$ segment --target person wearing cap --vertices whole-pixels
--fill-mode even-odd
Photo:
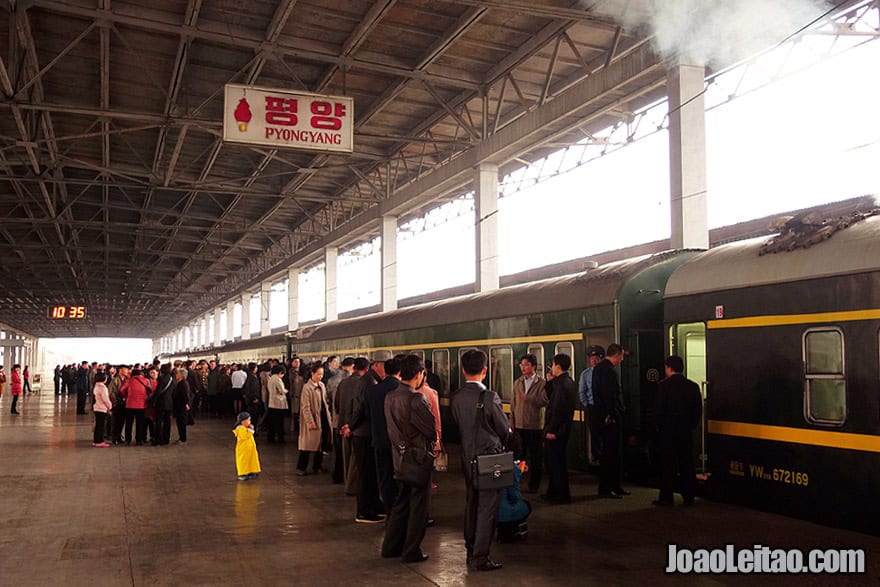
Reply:
[[[600,478],[598,492],[600,497],[619,499],[628,494],[621,486],[621,430],[622,420],[625,409],[621,388],[616,369],[624,359],[624,349],[619,345],[613,342],[607,349],[605,358],[597,364],[593,371],[592,386],[597,415],[601,423],[602,451],[600,461]]]
[[[603,347],[598,345],[593,345],[587,348],[587,355],[589,366],[581,372],[579,380],[579,399],[586,411],[587,423],[590,433],[590,446],[591,464],[596,464],[600,461],[601,447],[601,438],[599,432],[601,423],[597,415],[592,388],[592,376],[594,368],[605,357],[605,351]]]
[[[251,417],[248,412],[244,411],[237,415],[237,424],[233,431],[233,433],[236,438],[236,446],[235,453],[237,473],[239,481],[245,481],[260,475],[261,469],[254,436],[254,429],[251,425]]]

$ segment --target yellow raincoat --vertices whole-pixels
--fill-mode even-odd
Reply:
[[[239,425],[232,431],[237,440],[235,453],[236,459],[237,474],[240,476],[261,472],[260,464],[253,432],[249,428]]]

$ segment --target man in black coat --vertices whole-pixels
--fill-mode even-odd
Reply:
[[[89,392],[89,374],[88,361],[83,361],[82,363],[76,372],[76,390],[77,396],[76,413],[80,415],[86,414],[85,406],[87,397]]]
[[[472,350],[464,353],[461,358],[461,366],[467,383],[453,394],[451,404],[453,417],[460,431],[462,447],[462,463],[466,484],[465,539],[468,569],[476,571],[490,571],[502,568],[502,564],[489,559],[489,552],[495,530],[502,489],[479,490],[476,486],[473,478],[472,463],[477,456],[501,453],[508,442],[510,433],[507,419],[503,411],[501,400],[496,392],[488,389],[482,382],[487,374],[487,357],[482,351]]]
[[[371,427],[369,417],[369,408],[367,404],[367,390],[374,380],[367,373],[369,369],[369,360],[360,356],[354,362],[354,373],[340,383],[338,397],[344,403],[340,405],[338,423],[342,436],[349,439],[352,449],[352,457],[359,473],[354,487],[357,497],[356,523],[378,523],[384,520],[384,509],[380,499],[377,481],[373,447],[371,440]]]
[[[387,432],[392,449],[395,477],[399,476],[404,452],[411,447],[417,448],[423,456],[429,455],[436,437],[436,425],[426,399],[416,390],[421,386],[425,376],[423,363],[417,355],[407,355],[400,363],[401,384],[386,396],[383,409],[387,426]],[[386,525],[381,554],[384,558],[399,558],[406,563],[417,563],[429,559],[420,548],[427,528],[430,499],[430,472],[428,471],[422,483],[414,484],[397,481],[397,495]],[[430,467],[434,460],[428,457],[425,466]]]
[[[597,414],[601,425],[602,447],[602,455],[600,461],[600,478],[598,492],[601,497],[620,499],[629,493],[621,488],[621,425],[625,409],[621,388],[615,368],[622,362],[624,355],[622,347],[617,344],[610,344],[606,351],[606,357],[593,368],[592,387]]]
[[[659,385],[656,406],[656,414],[660,445],[662,469],[662,479],[659,497],[652,503],[662,506],[673,505],[673,495],[675,484],[676,473],[680,474],[680,486],[685,505],[693,505],[696,489],[696,485],[693,450],[693,431],[700,421],[702,412],[702,395],[697,384],[683,376],[684,364],[681,357],[672,355],[665,360],[666,377]]]
[[[373,367],[374,372],[379,378],[384,372],[384,377],[377,385],[370,387],[367,391],[367,402],[376,467],[377,481],[380,496],[386,516],[390,514],[396,494],[391,446],[387,429],[387,423],[384,412],[385,398],[400,386],[400,360],[392,358],[382,363],[376,363]],[[378,365],[382,365],[382,372],[379,371]]]
[[[549,401],[545,414],[544,436],[545,462],[550,478],[547,493],[540,496],[543,500],[555,503],[567,503],[571,502],[568,477],[566,450],[577,400],[577,387],[568,372],[571,366],[571,358],[564,354],[557,354],[553,359],[551,370],[553,377]]]
[[[54,372],[54,387],[56,396],[61,395],[62,391],[62,370],[60,365],[56,365]]]

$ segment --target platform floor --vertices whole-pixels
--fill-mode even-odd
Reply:
[[[731,506],[701,501],[693,508],[654,508],[655,490],[630,486],[633,495],[621,501],[596,499],[595,478],[576,474],[572,482],[573,504],[547,506],[534,496],[528,541],[494,546],[492,556],[506,565],[499,572],[467,575],[461,530],[464,495],[463,479],[456,473],[438,474],[432,510],[437,525],[429,530],[423,546],[431,559],[414,566],[378,557],[383,526],[354,524],[355,502],[325,475],[294,477],[295,444],[276,446],[258,442],[264,473],[257,481],[239,482],[235,476],[231,422],[201,418],[191,430],[187,446],[92,448],[91,439],[92,416],[75,416],[75,400],[44,395],[23,398],[20,417],[9,414],[10,397],[0,399],[0,511],[4,517],[0,537],[0,584],[5,585],[367,585],[443,585],[748,584],[757,578],[735,575],[665,576],[667,544],[676,543],[693,548],[761,544],[784,548],[866,548],[868,571],[867,576],[798,576],[800,585],[875,584],[880,576],[880,538],[849,532]],[[760,583],[790,584],[792,578],[763,575]]]

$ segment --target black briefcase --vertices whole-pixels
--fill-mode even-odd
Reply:
[[[477,456],[473,463],[473,479],[475,488],[479,490],[485,490],[502,489],[513,486],[515,481],[513,469],[514,465],[513,451],[494,454]]]

